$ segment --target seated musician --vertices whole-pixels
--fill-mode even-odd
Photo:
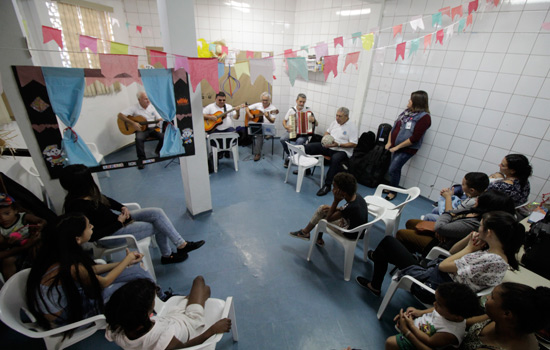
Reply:
[[[358,138],[358,130],[355,124],[349,120],[349,109],[345,107],[340,107],[337,111],[336,116],[336,120],[332,122],[324,135],[331,135],[334,139],[334,143],[325,146],[318,142],[309,144],[304,147],[307,154],[316,155],[321,154],[330,157],[330,165],[325,180],[324,186],[317,192],[317,196],[323,196],[330,192],[333,179],[336,174],[347,170],[341,165],[353,155],[353,149],[357,146]]]
[[[233,125],[233,119],[237,120],[240,116],[240,110],[241,106],[234,107],[225,103],[226,99],[226,94],[221,91],[215,95],[215,102],[210,104],[203,108],[203,112],[204,120],[217,123],[213,129],[207,131],[207,133],[218,133],[235,132],[235,129]],[[222,114],[227,112],[231,111],[221,118],[215,115],[218,111]],[[222,157],[224,153],[227,158],[229,158],[229,152],[219,152],[219,156]]]
[[[287,168],[289,163],[288,157],[289,153],[286,143],[287,142],[298,145],[304,145],[308,139],[308,136],[306,135],[295,136],[291,137],[291,133],[295,132],[295,126],[293,127],[290,122],[290,118],[295,118],[292,120],[296,120],[296,116],[297,112],[312,112],[308,118],[313,127],[318,125],[318,123],[314,116],[313,112],[310,111],[305,105],[307,98],[305,94],[299,93],[296,100],[296,106],[289,109],[283,121],[283,127],[287,130],[287,134],[281,137],[280,141],[283,147],[285,158],[284,167]]]
[[[143,159],[146,159],[144,144],[147,138],[153,138],[159,140],[155,150],[155,156],[159,156],[163,143],[163,134],[160,130],[160,123],[162,119],[159,114],[149,100],[147,94],[143,91],[141,91],[136,94],[138,101],[138,103],[127,108],[118,114],[118,118],[132,126],[136,130],[135,135],[135,143],[138,160],[138,169],[144,169]],[[139,123],[128,118],[137,116],[145,117],[147,123],[144,130],[141,132],[142,125]],[[154,122],[158,120],[158,124]]]
[[[279,112],[277,108],[271,103],[271,95],[267,92],[263,92],[260,97],[261,99],[261,104],[260,102],[253,104],[246,108],[246,114],[249,120],[253,120],[257,119],[259,123],[273,124],[276,118],[271,115],[277,115]],[[254,135],[255,140],[253,154],[254,152],[254,161],[259,161],[261,157],[261,152],[263,144],[263,133],[258,135]],[[254,111],[257,111],[257,114],[254,114]]]

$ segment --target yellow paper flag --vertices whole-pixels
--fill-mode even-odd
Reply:
[[[374,34],[372,33],[368,34],[361,35],[362,45],[365,50],[369,50],[373,47],[374,41]]]
[[[246,74],[250,76],[249,66],[247,61],[243,62],[239,62],[235,64],[235,71],[238,79],[240,78],[242,74]]]
[[[128,53],[128,45],[115,42],[111,42],[110,51],[111,54],[123,54],[127,55]]]

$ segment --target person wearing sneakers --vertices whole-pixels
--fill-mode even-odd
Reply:
[[[368,207],[363,197],[356,193],[357,189],[357,182],[354,176],[348,173],[338,173],[334,178],[332,191],[334,198],[332,205],[320,205],[305,228],[288,233],[293,237],[309,241],[310,237],[310,233],[320,220],[325,219],[330,223],[345,229],[352,229],[368,222]],[[350,239],[357,239],[357,233],[350,234],[336,230],[336,232]],[[319,233],[316,244],[320,246],[324,246],[324,242],[322,238],[322,233]],[[338,207],[338,204],[343,200],[347,201],[343,207]]]
[[[246,107],[246,114],[249,119],[255,118],[252,114],[253,111],[257,111],[261,114],[257,114],[260,123],[270,124],[274,124],[276,118],[273,116],[279,113],[278,109],[271,103],[271,95],[267,92],[263,92],[260,97],[262,101]],[[261,157],[261,153],[263,145],[264,135],[260,134],[258,135],[254,135],[254,161],[259,161]]]
[[[69,213],[83,213],[94,227],[94,233],[89,242],[96,241],[103,237],[129,234],[134,236],[138,240],[154,235],[162,255],[161,260],[162,265],[181,262],[187,259],[189,252],[199,248],[204,244],[204,240],[193,242],[184,240],[161,208],[145,208],[131,211],[122,204],[102,194],[92,177],[90,170],[81,163],[64,167],[59,180],[62,187],[68,192],[64,204],[64,212]],[[101,243],[105,246],[118,246],[122,243],[118,240],[113,240]],[[170,243],[176,246],[177,252],[173,253]]]
[[[292,116],[294,119],[297,112],[311,112],[311,116],[309,116],[309,122],[315,126],[319,125],[313,113],[305,105],[307,98],[305,94],[299,93],[296,100],[296,106],[290,108],[284,118],[283,122],[283,126],[287,131],[287,133],[279,139],[283,147],[285,159],[284,166],[286,168],[288,168],[289,160],[288,158],[289,154],[288,148],[286,142],[298,145],[304,145],[308,139],[307,135],[303,136],[300,136],[295,139],[290,139],[290,132],[294,131],[292,127],[289,122],[289,120]]]

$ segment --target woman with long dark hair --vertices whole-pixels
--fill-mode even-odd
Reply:
[[[530,184],[528,179],[532,174],[532,167],[526,157],[521,154],[507,154],[502,160],[499,166],[500,168],[500,172],[505,176],[502,180],[493,182],[489,185],[488,189],[493,189],[507,194],[512,198],[516,207],[521,205],[527,202],[530,191]]]
[[[368,256],[374,263],[374,268],[372,281],[360,276],[356,278],[357,282],[377,296],[381,295],[381,286],[389,263],[394,264],[404,274],[413,275],[434,289],[442,282],[458,282],[466,284],[476,292],[500,284],[508,268],[518,270],[518,262],[515,255],[523,243],[525,232],[524,226],[518,223],[512,214],[500,210],[483,214],[480,226],[477,232],[473,232],[457,243],[450,250],[451,255],[442,261],[426,269],[420,266],[415,256],[407,250],[405,246],[391,236],[386,236],[374,251],[369,252]],[[425,279],[419,278],[420,274]]]
[[[427,130],[431,125],[431,120],[428,99],[428,94],[424,91],[419,90],[412,93],[406,109],[400,114],[394,124],[389,138],[385,148],[392,153],[391,162],[389,168],[390,185],[394,187],[399,186],[401,174],[401,170],[405,163],[420,149],[424,135]],[[391,191],[386,197],[387,200],[393,200],[397,194]]]
[[[85,214],[95,228],[96,234],[91,238],[92,242],[106,236],[130,234],[135,236],[137,240],[154,235],[162,255],[160,263],[165,264],[183,262],[188,256],[188,252],[199,248],[205,243],[203,240],[195,242],[185,241],[177,231],[163,210],[159,208],[146,208],[135,210],[131,212],[119,202],[102,194],[92,177],[90,170],[84,165],[78,164],[65,167],[60,177],[60,182],[63,188],[68,192],[65,199],[64,208],[65,212],[80,212]],[[173,253],[170,243],[177,247],[177,253]]]
[[[104,303],[108,300],[114,291],[129,281],[138,278],[146,278],[152,280],[151,276],[137,264],[141,261],[143,255],[137,252],[131,252],[127,249],[127,255],[121,262],[106,264],[96,264],[88,254],[82,249],[81,245],[89,241],[93,234],[93,226],[83,214],[69,214],[61,217],[57,226],[49,235],[41,249],[39,256],[33,265],[27,283],[26,299],[30,310],[42,326],[48,328],[54,328],[81,320],[103,312]]]

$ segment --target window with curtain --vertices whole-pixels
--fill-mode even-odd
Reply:
[[[108,41],[114,41],[114,37],[110,13],[108,12],[61,2],[49,1],[45,3],[47,5],[52,27],[62,30],[63,47],[60,51],[62,61],[64,67],[80,68],[100,68],[99,57],[95,54],[87,49],[82,52],[80,51],[79,38],[80,34],[107,40],[107,42],[102,40],[97,41],[98,49],[98,53],[109,53],[110,47]],[[86,87],[84,96],[88,97],[120,91],[120,84],[116,82],[108,88],[98,81]]]

